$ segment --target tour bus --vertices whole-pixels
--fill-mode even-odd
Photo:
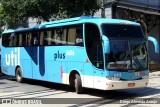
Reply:
[[[31,79],[71,85],[75,90],[77,94],[82,93],[84,87],[87,88],[91,88],[103,90],[111,90],[124,89],[146,87],[148,83],[149,70],[148,67],[148,62],[147,39],[142,30],[140,24],[133,22],[124,20],[112,19],[98,18],[83,16],[85,17],[79,17],[48,22],[46,22],[34,27],[28,28],[10,29],[3,32],[2,37],[2,55],[1,59],[2,63],[1,67],[4,74],[15,76],[18,82],[22,82],[26,78]],[[150,37],[150,39],[155,43],[156,47],[155,52],[158,52],[157,44],[154,39],[155,38]]]

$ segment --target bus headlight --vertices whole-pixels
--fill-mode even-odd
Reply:
[[[121,79],[117,77],[105,77],[109,80],[119,81]]]
[[[144,79],[148,79],[150,77],[147,75],[141,77]]]

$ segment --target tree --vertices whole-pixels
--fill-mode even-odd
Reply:
[[[0,11],[0,19],[3,19],[3,22],[7,23],[10,27],[14,28],[21,24],[29,18],[31,17],[33,18],[37,18],[41,20],[48,21],[52,18],[54,20],[56,20],[58,18],[67,18],[80,16],[84,15],[88,15],[93,16],[95,12],[99,9],[99,4],[98,6],[97,0],[4,0],[1,5],[2,7]]]
[[[75,17],[85,15],[93,16],[94,14],[100,7],[98,4],[97,0],[60,0],[59,6],[60,10],[60,12],[64,12],[63,13],[65,12],[66,17]]]
[[[4,22],[8,23],[10,27],[16,27],[15,25],[23,23],[23,21],[27,20],[29,17],[43,19],[41,20],[49,21],[49,19],[54,15],[52,14],[57,14],[58,12],[58,8],[56,4],[56,0],[5,0],[2,4],[2,10],[0,11],[1,15],[1,18],[4,19]]]
[[[22,2],[22,0],[6,0],[2,2],[4,3],[1,4],[1,8],[2,8],[0,12],[1,16],[0,14],[0,17],[4,23],[7,23],[10,27],[14,28],[16,24],[21,24],[22,22],[23,21],[27,19],[24,17],[22,17],[21,13],[19,11],[19,7]]]

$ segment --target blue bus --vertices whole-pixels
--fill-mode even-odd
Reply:
[[[82,93],[83,87],[90,88],[105,90],[112,90],[134,88],[146,87],[148,83],[149,70],[148,69],[148,61],[147,40],[142,31],[140,24],[133,22],[124,20],[110,19],[100,18],[96,18],[84,16],[85,17],[79,17],[61,20],[46,22],[40,25],[29,28],[11,29],[4,31],[2,35],[2,46],[1,50],[2,55],[1,59],[2,63],[1,67],[4,74],[15,76],[18,82],[22,82],[24,78],[39,80],[71,85],[75,90],[77,94]]]

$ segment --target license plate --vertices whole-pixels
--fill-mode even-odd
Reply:
[[[128,83],[128,87],[135,87],[135,83]]]

